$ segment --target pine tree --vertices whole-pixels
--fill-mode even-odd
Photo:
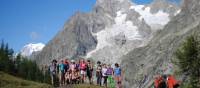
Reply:
[[[9,49],[9,47],[7,43],[6,45],[2,39],[0,51],[0,71],[4,71],[8,73],[12,73],[10,74],[14,73],[12,72],[14,67],[13,60],[12,62],[13,53],[14,53],[12,49]]]
[[[176,54],[176,58],[177,58],[179,62],[178,61],[178,66],[180,67],[182,72],[187,72],[189,75],[190,80],[190,84],[192,87],[193,88],[200,88],[200,41],[198,39],[197,35],[193,35],[189,37],[188,37],[186,41],[183,44],[177,51]]]
[[[17,56],[14,60],[13,57],[13,53],[14,53],[13,49],[10,49],[8,43],[6,45],[2,40],[0,47],[0,71],[3,71],[7,73],[12,74],[16,76],[18,76],[25,79],[34,81],[41,82],[50,83],[50,75],[48,74],[43,73],[41,69],[39,67],[35,61],[29,59],[24,57],[19,54]]]

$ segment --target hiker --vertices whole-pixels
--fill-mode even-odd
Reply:
[[[157,76],[154,81],[154,84],[155,88],[178,88],[179,86],[179,84],[177,80],[171,75],[165,75],[161,76]]]
[[[52,60],[52,62],[49,68],[50,69],[51,81],[53,86],[55,86],[55,83],[57,71],[56,72],[57,66],[57,61],[56,60]]]
[[[121,88],[121,82],[122,78],[121,80],[122,76],[122,71],[118,63],[115,63],[114,73],[115,81],[117,85],[116,88]]]
[[[71,76],[71,82],[72,84],[76,84],[76,80],[75,71],[76,70],[72,71]]]
[[[75,84],[79,84],[81,79],[79,70],[77,69],[76,69],[74,74],[75,78]]]
[[[69,64],[68,59],[65,59],[64,62],[65,67],[64,65],[65,73],[69,70]]]
[[[177,81],[172,75],[168,75],[167,82],[168,88],[178,88],[179,86],[178,82]]]
[[[75,74],[76,68],[75,70],[76,66],[75,61],[73,60],[71,60],[70,69],[71,74],[71,78],[72,84],[75,84],[75,79],[76,81]]]
[[[81,60],[77,61],[76,62],[76,70],[79,71],[80,71],[80,64]]]
[[[160,82],[160,78],[159,80],[160,76],[156,75],[158,76],[155,76],[154,81],[154,88],[158,88]]]
[[[97,80],[97,85],[101,86],[102,75],[102,71],[101,62],[99,61],[97,61],[96,76]]]
[[[76,62],[76,69],[75,67],[76,71],[75,75],[76,79],[76,83],[79,84],[81,81],[80,68],[80,60]]]
[[[73,60],[71,60],[70,69],[73,73],[74,72],[76,67],[75,61]]]
[[[68,70],[65,74],[65,82],[66,84],[70,84],[71,80],[69,79],[71,79],[71,75],[69,71]]]
[[[167,88],[167,75],[162,75],[160,79],[159,85],[158,88]]]
[[[80,63],[80,67],[81,79],[81,80],[83,84],[86,78],[86,64],[84,59],[81,59]]]
[[[109,88],[115,88],[115,85],[113,77],[113,72],[114,74],[113,69],[109,63],[106,73],[108,77]]]
[[[154,83],[154,87],[157,88],[159,88],[159,84],[161,83],[163,79],[162,76],[158,75],[155,77]]]
[[[107,86],[107,76],[106,71],[107,73],[107,68],[106,64],[103,64],[102,71],[103,80],[103,84],[106,88]]]
[[[87,60],[87,65],[86,70],[87,76],[89,80],[89,83],[92,84],[92,80],[93,70],[93,66],[91,62],[89,61],[91,60]]]
[[[60,85],[61,87],[64,83],[65,77],[65,71],[64,66],[65,68],[64,61],[62,59],[59,65],[60,78]]]

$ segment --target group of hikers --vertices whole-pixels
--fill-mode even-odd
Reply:
[[[158,75],[155,77],[154,84],[154,88],[178,88],[180,84],[180,82],[176,80],[174,76],[170,75]]]
[[[51,76],[52,84],[53,85],[55,86],[57,77],[59,79],[58,84],[59,82],[59,86],[63,86],[73,84],[77,84],[84,83],[88,80],[87,82],[90,84],[94,84],[93,82],[94,78],[96,81],[96,85],[101,86],[112,88],[122,88],[122,70],[118,63],[115,63],[113,68],[110,64],[101,63],[99,60],[95,65],[91,60],[80,59],[76,61],[74,60],[69,61],[68,59],[64,59],[59,61],[55,60],[52,60],[51,64],[49,67],[50,72]],[[171,75],[159,75],[155,77],[154,82],[154,88],[178,88],[179,86],[179,82]],[[94,76],[94,74],[96,76],[96,80]]]
[[[56,78],[59,78],[59,86],[63,86],[73,84],[85,83],[87,79],[89,84],[93,84],[94,76],[95,74],[96,76],[96,85],[101,86],[112,88],[120,88],[122,87],[121,83],[122,77],[122,70],[117,62],[116,64],[115,62],[114,68],[109,64],[102,63],[99,61],[97,61],[96,65],[91,61],[90,60],[80,59],[76,61],[74,60],[69,61],[68,59],[64,59],[59,61],[55,60],[52,61],[50,67],[49,65],[49,69],[51,74],[52,85],[55,85],[56,81]]]

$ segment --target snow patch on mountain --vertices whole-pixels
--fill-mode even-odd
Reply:
[[[178,15],[181,11],[181,9],[179,9],[175,14],[174,12],[174,16]]]
[[[103,30],[97,33],[93,33],[94,36],[97,36],[97,39],[98,41],[96,49],[93,50],[88,53],[86,57],[88,58],[92,56],[92,54],[101,49],[102,49],[107,46],[112,46],[112,44],[109,40],[114,37],[120,34],[121,33],[123,33],[125,36],[127,40],[142,40],[142,36],[139,34],[138,27],[134,25],[133,25],[132,21],[126,21],[126,16],[128,15],[122,12],[123,11],[120,11],[116,12],[117,16],[115,18],[115,24],[110,27],[111,28],[106,28]]]
[[[33,52],[37,52],[42,50],[44,48],[45,44],[41,43],[37,43],[35,44],[32,43],[25,45],[21,50],[20,52],[22,56],[27,56],[25,57],[31,56]]]
[[[128,9],[133,10],[135,10],[137,12],[141,15],[138,19],[140,20],[144,19],[144,20],[149,26],[153,27],[153,25],[160,25],[164,26],[170,21],[169,14],[164,12],[163,10],[159,10],[157,13],[153,14],[150,12],[151,8],[150,7],[146,7],[143,5],[133,5]]]

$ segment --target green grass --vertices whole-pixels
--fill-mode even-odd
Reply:
[[[52,88],[51,85],[40,83],[35,82],[26,80],[16,77],[13,76],[5,73],[4,72],[0,72],[0,88]]]
[[[105,87],[95,86],[97,85],[84,84],[78,84],[80,85],[75,85],[74,88],[103,88]]]
[[[51,85],[42,83],[35,82],[22,79],[8,74],[0,71],[0,88],[53,88]],[[104,88],[99,86],[87,84],[76,84],[78,85],[74,85],[59,87],[62,88]]]

